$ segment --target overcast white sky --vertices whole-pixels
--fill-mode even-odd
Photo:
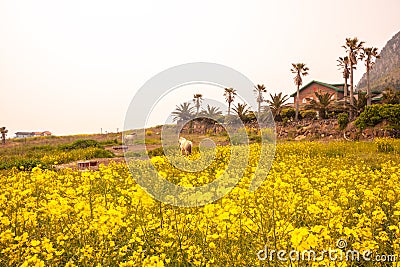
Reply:
[[[400,29],[400,0],[378,1],[350,1],[346,0],[326,1],[176,1],[172,0],[164,1],[11,1],[0,0],[0,126],[6,126],[10,131],[10,137],[17,131],[49,130],[58,135],[64,134],[87,133],[122,129],[126,110],[136,90],[155,74],[175,65],[198,61],[219,63],[233,68],[247,76],[255,83],[265,83],[269,93],[281,92],[292,93],[295,89],[290,71],[291,63],[304,62],[310,67],[310,75],[304,78],[304,83],[314,80],[335,83],[342,82],[342,77],[336,66],[336,59],[344,54],[343,44],[346,37],[358,37],[368,45],[380,48]],[[359,81],[364,69],[360,63],[354,80]],[[179,94],[182,99],[191,98],[193,92],[188,90],[187,95]],[[173,108],[181,99],[176,98],[170,104]]]

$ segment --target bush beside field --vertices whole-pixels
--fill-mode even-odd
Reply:
[[[355,125],[360,129],[364,129],[367,127],[373,127],[385,121],[389,122],[389,128],[394,128],[392,129],[400,130],[400,104],[385,104],[383,105],[375,105],[367,106],[365,109],[355,121]]]

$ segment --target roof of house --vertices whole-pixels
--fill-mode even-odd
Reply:
[[[345,84],[329,84],[314,80],[313,80],[298,90],[300,91],[304,90],[306,88],[312,84],[312,83],[316,83],[321,85],[332,89],[338,92],[343,92],[343,89],[337,87],[335,86],[343,85]],[[294,93],[289,96],[293,97],[295,96],[297,92]]]
[[[17,132],[14,134],[25,135],[31,135],[35,133],[31,132]]]
[[[374,101],[380,101],[384,99],[383,93],[381,91],[380,93],[374,96],[372,96],[371,100]]]
[[[17,132],[14,134],[19,135],[40,135],[44,134],[51,135],[51,132],[47,131],[42,131],[44,132]]]
[[[371,90],[371,93],[374,94],[378,94],[382,93],[382,91],[376,90]],[[367,89],[365,88],[361,89],[363,90],[357,90],[356,93],[361,92],[366,93]]]
[[[336,87],[337,86],[343,86],[346,84],[342,83],[337,83],[339,84],[329,84]],[[347,86],[350,86],[348,83]]]

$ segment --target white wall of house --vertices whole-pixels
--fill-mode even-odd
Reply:
[[[51,135],[50,131],[49,133],[43,132],[38,133],[34,132],[23,132],[19,133],[14,133],[16,134],[15,138],[25,138],[30,137],[45,136],[49,136]]]

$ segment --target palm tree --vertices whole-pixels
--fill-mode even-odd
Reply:
[[[333,94],[327,93],[329,92],[323,93],[321,93],[315,92],[316,99],[307,98],[308,102],[310,103],[306,105],[306,108],[310,108],[318,111],[319,116],[321,119],[325,119],[327,114],[328,109],[329,109],[333,102],[332,97]]]
[[[247,104],[245,103],[242,104],[238,103],[237,106],[234,107],[233,110],[238,116],[241,120],[245,122],[247,118],[246,117],[250,110],[249,109],[247,106]]]
[[[288,95],[286,95],[282,96],[282,92],[278,93],[280,94],[273,94],[275,95],[270,94],[270,96],[271,100],[267,100],[267,102],[273,114],[274,119],[279,119],[283,104],[289,99]]]
[[[176,107],[175,111],[171,113],[175,116],[174,117],[173,121],[185,121],[189,120],[193,118],[193,109],[195,108],[190,106],[192,105],[188,102],[186,102]]]
[[[367,97],[365,92],[358,91],[358,97],[353,99],[353,105],[350,106],[350,108],[356,115],[357,116],[364,111],[365,107],[367,104]]]
[[[207,108],[208,109],[202,110],[200,114],[206,115],[208,117],[212,119],[214,119],[223,114],[219,107],[209,106],[211,105],[207,104]]]
[[[369,47],[367,48],[362,48],[362,51],[360,55],[360,59],[364,59],[365,57],[366,74],[367,78],[367,106],[371,105],[372,99],[372,97],[370,85],[370,80],[369,75],[370,71],[375,63],[373,60],[376,59],[380,58],[380,56],[378,53],[378,48],[373,47]]]
[[[292,63],[293,68],[291,70],[292,73],[296,74],[295,78],[294,76],[294,82],[297,87],[296,102],[296,109],[295,118],[296,122],[298,120],[299,108],[299,91],[300,87],[302,84],[302,76],[304,76],[308,75],[308,72],[306,72],[310,69],[303,63],[298,63],[296,64]]]
[[[357,37],[353,38],[346,38],[346,43],[341,47],[345,48],[346,52],[348,53],[348,57],[350,65],[350,105],[354,105],[354,75],[353,71],[356,67],[357,63],[357,57],[362,48],[364,43],[363,41],[359,41]]]
[[[262,94],[267,92],[266,88],[264,84],[258,84],[255,88],[254,90],[257,95],[257,100],[256,98],[258,105],[258,116],[260,116],[261,107],[261,103],[264,102],[264,99]]]
[[[199,94],[195,94],[193,97],[193,102],[195,103],[196,111],[196,115],[198,114],[201,106],[201,103],[203,100],[202,96],[204,95],[197,93]]]
[[[6,134],[8,133],[8,129],[7,131],[6,127],[0,127],[0,131],[2,140],[2,144],[5,145],[6,139]]]
[[[207,103],[207,108],[202,110],[199,114],[203,115],[207,117],[202,119],[206,122],[205,133],[207,133],[209,124],[210,125],[215,125],[218,118],[218,117],[222,117],[222,112],[219,107],[211,106],[208,104]],[[214,129],[214,133],[216,131],[215,127]]]
[[[350,62],[348,57],[346,56],[344,57],[339,57],[338,62],[338,67],[343,70],[343,77],[345,82],[344,85],[344,106],[345,106],[347,102],[348,90],[347,85],[347,81],[349,77],[350,74],[349,67]]]
[[[225,88],[224,97],[225,95],[226,101],[227,103],[228,101],[228,115],[230,115],[230,113],[231,103],[233,102],[236,95],[236,90],[232,88]]]

